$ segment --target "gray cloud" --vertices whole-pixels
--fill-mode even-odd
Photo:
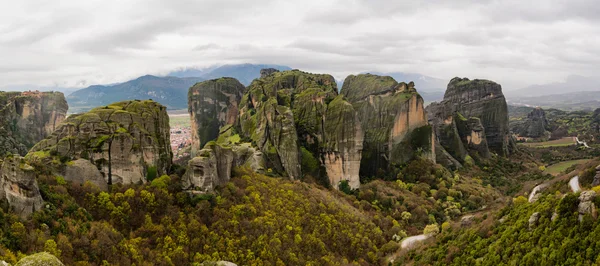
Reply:
[[[390,1],[382,0],[308,0],[304,1],[246,0],[172,0],[125,0],[118,3],[98,0],[61,2],[60,7],[50,0],[11,1],[0,10],[0,87],[13,84],[37,84],[41,86],[81,86],[124,81],[140,75],[165,73],[174,68],[190,66],[204,67],[228,63],[270,63],[287,65],[309,71],[330,73],[339,78],[362,71],[401,72],[414,72],[446,79],[456,76],[478,77],[496,80],[510,89],[535,84],[561,81],[573,74],[596,76],[600,58],[600,6],[592,0],[521,1],[473,0]]]

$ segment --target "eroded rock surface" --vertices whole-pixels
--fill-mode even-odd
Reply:
[[[403,82],[399,83],[389,76],[380,76],[369,74],[351,75],[347,77],[340,93],[345,96],[355,109],[362,128],[364,137],[360,171],[360,176],[376,176],[387,173],[394,174],[389,171],[390,165],[399,165],[408,161],[416,156],[422,156],[431,160],[435,161],[435,150],[432,129],[428,123],[423,104],[423,99],[417,92],[412,81],[408,84]]]
[[[126,184],[146,182],[147,172],[155,172],[159,176],[168,172],[172,162],[172,153],[170,146],[169,118],[165,107],[151,100],[140,101],[136,100],[114,103],[107,106],[95,108],[86,113],[69,116],[57,129],[52,135],[35,145],[26,157],[33,160],[50,160],[55,156],[68,160],[87,159],[98,168],[108,183],[121,183]]]
[[[192,138],[191,155],[193,158],[203,146],[208,142],[215,139],[219,136],[220,128],[226,125],[235,123],[239,112],[238,106],[245,89],[245,88],[240,82],[233,78],[220,78],[197,83],[189,89],[188,98],[188,111],[191,117]]]
[[[50,135],[66,117],[68,106],[63,94],[59,92],[30,92],[0,92],[0,156],[6,155],[6,153],[25,155],[28,149],[32,147],[39,141]]]
[[[430,122],[434,127],[437,142],[460,163],[465,163],[471,157],[476,160],[484,160],[489,158],[492,151],[503,156],[507,155],[515,148],[514,141],[509,134],[507,105],[500,85],[492,81],[484,80],[474,80],[455,78],[449,82],[443,101],[439,103],[433,103],[427,108],[428,118]],[[441,158],[438,162],[448,166],[450,162]]]
[[[589,191],[584,191],[580,193],[579,200],[578,210],[579,214],[579,218],[580,222],[582,220],[584,215],[588,214],[592,216],[593,218],[597,218],[597,213],[595,205],[593,201],[596,196],[596,192],[592,190],[587,190]]]
[[[43,205],[43,200],[40,194],[35,172],[34,168],[26,163],[25,159],[17,155],[5,157],[4,161],[0,160],[0,199],[5,200],[12,209],[20,216],[24,218],[41,209]]]
[[[65,167],[63,177],[64,175],[65,180],[70,181],[76,184],[84,184],[85,182],[89,182],[99,187],[101,190],[106,191],[108,190],[108,186],[107,181],[102,174],[93,163],[88,160],[84,159],[77,159],[66,164]]]
[[[545,114],[544,110],[538,107],[530,112],[524,120],[513,123],[512,127],[512,131],[522,137],[539,138],[546,137],[547,139],[550,135],[548,121]]]

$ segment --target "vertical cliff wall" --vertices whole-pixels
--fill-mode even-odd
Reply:
[[[32,147],[39,141],[51,134],[66,117],[68,106],[63,94],[59,92],[0,92],[0,156],[4,155],[9,152],[15,154],[25,155],[28,149]]]

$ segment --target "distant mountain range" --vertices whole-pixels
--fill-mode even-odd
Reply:
[[[94,107],[105,105],[118,101],[140,99],[152,99],[161,103],[171,109],[182,109],[187,108],[187,95],[188,89],[196,83],[204,80],[203,78],[193,77],[182,78],[174,77],[159,77],[150,75],[146,75],[130,81],[113,85],[94,85],[74,92],[67,96],[67,100],[69,105],[69,112],[80,112],[88,110]]]
[[[232,77],[238,79],[243,85],[249,85],[251,81],[260,76],[260,69],[267,68],[275,68],[281,70],[290,70],[290,67],[277,65],[255,64],[241,64],[237,65],[226,65],[204,69],[188,68],[175,71],[169,73],[164,77],[148,75],[144,76],[122,83],[107,85],[95,85],[73,92],[66,97],[69,105],[69,112],[74,113],[86,111],[98,106],[106,105],[113,102],[126,100],[143,99],[152,99],[161,103],[171,109],[187,109],[187,95],[188,89],[196,83],[201,81],[223,77]]]
[[[534,107],[538,106],[544,108],[554,108],[567,111],[588,110],[593,110],[600,107],[600,79],[573,75],[566,78],[566,81],[553,83],[529,86],[525,88],[517,90],[504,92],[508,103],[513,105]]]
[[[600,91],[600,79],[598,78],[587,77],[576,75],[571,75],[563,82],[559,82],[529,86],[518,90],[509,91],[505,91],[504,94],[511,98],[522,97],[535,97],[547,95],[556,95],[568,93],[579,92]]]
[[[207,80],[223,77],[232,77],[237,79],[241,83],[247,87],[252,81],[260,76],[260,70],[266,68],[274,68],[283,71],[293,69],[287,66],[267,64],[237,64],[235,65],[224,65],[219,67],[202,69],[192,68],[188,68],[171,72],[166,75],[169,76],[184,78],[185,77],[200,77]]]

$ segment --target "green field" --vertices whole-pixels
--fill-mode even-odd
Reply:
[[[557,175],[561,173],[570,167],[576,164],[582,164],[586,163],[591,160],[589,159],[578,159],[580,160],[576,160],[566,161],[547,166],[545,172],[553,175]]]
[[[556,140],[555,140],[543,142],[520,143],[520,145],[528,146],[529,147],[540,148],[553,147],[566,146],[575,145],[575,142],[573,137],[566,137]]]
[[[170,121],[170,127],[189,127],[191,123],[190,121],[190,117],[186,115],[185,116],[179,115],[172,115],[169,117]]]

